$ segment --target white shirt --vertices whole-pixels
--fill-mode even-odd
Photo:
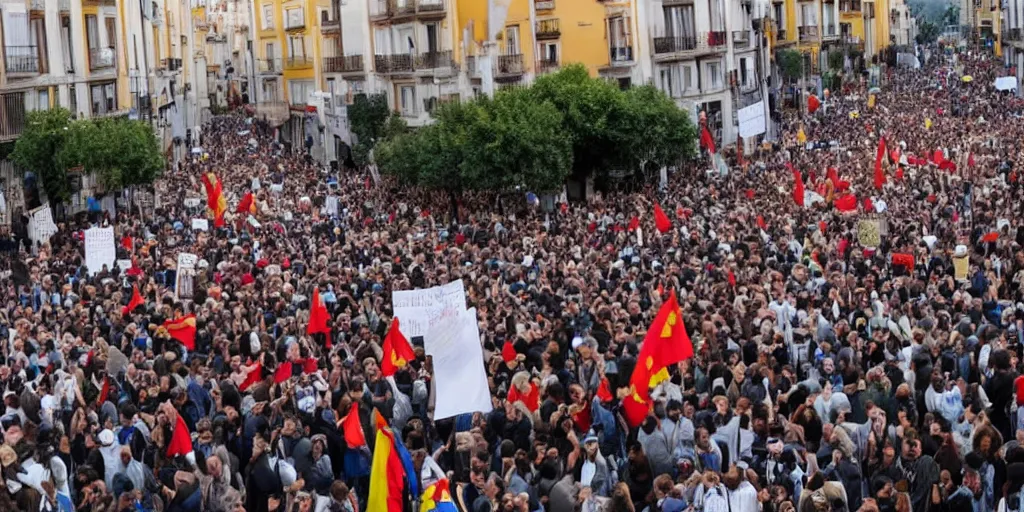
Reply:
[[[757,492],[753,485],[748,482],[744,481],[734,490],[727,490],[726,494],[727,504],[732,512],[759,512],[759,503],[757,499]]]

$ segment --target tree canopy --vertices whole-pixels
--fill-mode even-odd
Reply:
[[[605,176],[612,170],[639,173],[645,178],[648,171],[676,163],[695,150],[696,130],[688,115],[663,93],[648,85],[624,91],[607,81],[591,77],[584,66],[574,65],[538,79],[533,86],[502,89],[493,98],[481,97],[465,102],[442,105],[434,114],[434,122],[424,127],[386,139],[376,146],[376,158],[383,171],[399,177],[403,182],[457,193],[463,190],[509,191],[519,188],[536,192],[552,192],[558,190],[569,176]]]
[[[68,201],[71,189],[67,173],[69,169],[80,167],[87,173],[94,173],[107,190],[118,190],[125,187],[152,183],[164,168],[164,161],[155,133],[147,122],[122,119],[73,120],[69,111],[58,109],[29,112],[25,131],[16,142],[11,158],[17,165],[40,174],[48,199],[52,202]]]
[[[351,133],[355,136],[352,149],[353,160],[356,166],[362,167],[370,163],[369,158],[370,153],[379,142],[392,136],[405,131],[405,122],[398,116],[393,114],[389,108],[386,95],[382,94],[367,95],[359,94],[354,97],[353,103],[347,106],[347,115],[349,120]]]

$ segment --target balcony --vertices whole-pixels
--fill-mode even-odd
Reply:
[[[313,67],[314,61],[313,57],[299,56],[292,56],[285,59],[284,66],[284,70],[299,70],[310,69]]]
[[[371,21],[377,22],[410,17],[416,14],[416,4],[414,0],[371,0],[369,16]],[[435,4],[440,0],[424,0],[431,4]]]
[[[45,4],[44,0],[30,0],[30,10],[35,11],[45,11]]]
[[[654,37],[654,45],[655,61],[668,61],[724,51],[727,45],[726,32],[722,31],[700,33],[697,37]]]
[[[418,18],[426,20],[433,19],[440,19],[445,17],[447,10],[445,0],[418,0],[416,3],[416,13]]]
[[[453,57],[453,53],[450,49],[445,51],[425,52],[417,55],[415,59],[414,66],[416,70],[451,69],[455,67],[455,62]]]
[[[800,42],[810,42],[817,41],[819,38],[818,26],[802,26],[798,28],[799,32],[799,38]]]
[[[36,46],[5,46],[4,50],[5,66],[6,72],[10,75],[31,75],[39,73],[39,54]]]
[[[553,72],[557,71],[559,67],[559,62],[556,60],[542,59],[537,62],[537,74],[544,74]]]
[[[0,94],[0,140],[7,141],[15,139],[23,132],[26,121],[25,103],[24,92]]]
[[[108,69],[114,67],[115,56],[113,48],[95,48],[89,50],[89,58],[90,70],[93,71]]]
[[[536,24],[536,38],[540,40],[545,39],[552,39],[560,37],[560,24],[558,19],[548,19],[546,20],[539,20]]]
[[[363,55],[349,55],[351,56],[324,57],[323,71],[326,73],[360,73],[364,72],[364,62]]]
[[[628,46],[623,47],[609,47],[609,61],[612,66],[624,64],[629,64],[633,62],[633,52],[632,47]]]
[[[523,54],[510,54],[508,55],[501,55],[497,57],[496,78],[512,78],[521,76],[524,73]]]
[[[552,10],[555,8],[555,4],[554,0],[535,0],[535,11],[541,11]]]
[[[733,31],[732,34],[733,38],[734,48],[737,49],[749,48],[751,44],[750,30],[740,30],[738,31]]]
[[[410,54],[388,54],[384,55],[374,55],[375,65],[375,70],[379,73],[387,74],[402,73],[412,73],[414,66],[414,56]]]
[[[282,59],[278,58],[265,58],[263,59],[257,59],[257,69],[259,73],[270,74],[280,74],[283,70]]]

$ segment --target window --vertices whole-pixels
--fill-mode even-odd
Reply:
[[[607,32],[612,61],[628,61],[631,57],[629,50],[631,46],[630,26],[628,18],[621,16],[607,19]]]
[[[276,47],[275,43],[269,42],[265,46],[265,57],[268,59],[273,59],[277,57]]]
[[[111,49],[115,49],[116,33],[116,23],[114,17],[105,17],[104,20],[105,26],[105,30],[107,41],[106,47]]]
[[[290,59],[302,59],[306,57],[305,44],[305,38],[302,36],[290,36],[288,39],[289,53],[288,55]]]
[[[71,35],[70,18],[65,16],[61,16],[60,25],[62,60],[63,60],[66,72],[72,73],[74,70],[74,66],[72,48],[72,39]]]
[[[695,68],[691,65],[682,65],[682,89],[684,93],[694,91],[697,89],[697,85],[695,81]]]
[[[558,56],[559,52],[557,42],[543,42],[539,44],[538,54],[542,62],[553,64],[558,64],[559,61]]]
[[[48,73],[48,65],[47,42],[45,22],[44,18],[32,18],[30,24],[30,32],[31,42],[35,47],[35,56],[38,62],[38,71],[43,74]]]
[[[261,98],[267,101],[279,101],[279,91],[276,79],[263,80]]]
[[[747,86],[749,77],[747,67],[749,59],[745,58],[740,58],[739,72],[740,74],[740,84],[743,86]]]
[[[505,55],[516,55],[521,54],[521,50],[518,25],[506,27],[505,34]]]
[[[37,110],[50,110],[49,89],[39,89],[37,92]]]
[[[725,10],[724,3],[720,0],[709,0],[709,5],[711,24],[711,31],[716,32],[724,31]]]
[[[667,37],[684,38],[690,38],[695,39],[696,35],[694,19],[694,7],[690,5],[670,7],[664,7],[665,24]]]
[[[307,104],[310,93],[314,91],[313,82],[304,80],[288,80],[289,94],[289,100],[292,105],[303,105]]]
[[[262,29],[265,30],[273,29],[273,16],[274,16],[272,4],[266,4],[262,6]]]
[[[75,84],[69,84],[69,96],[70,110],[72,114],[77,116],[78,112],[77,92]]]
[[[285,10],[285,28],[288,29],[300,28],[304,26],[304,19],[303,8],[299,7],[297,8],[290,8]]]
[[[706,69],[708,78],[707,87],[713,89],[721,88],[723,84],[722,70],[720,62],[711,62],[706,64]]]
[[[432,53],[440,51],[439,38],[438,36],[440,31],[437,23],[429,23],[425,25],[427,48],[427,52]]]
[[[402,85],[400,88],[400,111],[403,116],[413,116],[416,114],[415,101],[415,86],[411,85]]]
[[[784,3],[774,3],[773,6],[774,16],[774,20],[778,30],[784,31],[786,26],[784,14]]]
[[[680,97],[680,88],[679,67],[675,65],[671,65],[663,68],[659,71],[661,90],[671,97]]]
[[[104,84],[92,85],[90,88],[92,111],[93,116],[111,113],[117,111],[116,100],[115,83],[112,82]]]
[[[817,8],[815,4],[811,3],[801,4],[801,17],[802,21],[801,26],[808,27],[817,27]]]
[[[95,15],[86,15],[86,28],[88,45],[90,52],[100,49],[100,39],[98,21]]]

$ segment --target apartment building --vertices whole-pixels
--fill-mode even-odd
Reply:
[[[248,58],[248,34],[250,19],[249,2],[241,0],[220,0],[209,4],[206,8],[205,25],[195,24],[197,34],[205,33],[205,40],[197,40],[197,44],[205,44],[206,78],[208,98],[211,104],[223,105],[247,102],[250,98],[249,80],[251,75],[251,62]]]
[[[889,22],[892,39],[893,44],[904,46],[914,44],[917,34],[917,28],[916,19],[911,14],[909,8],[904,0],[890,0],[890,18]]]
[[[1004,0],[1002,15],[1000,22],[1001,30],[1000,37],[1001,47],[1005,64],[1008,68],[1015,68],[1018,85],[1018,95],[1021,91],[1021,84],[1024,80],[1024,0]]]

